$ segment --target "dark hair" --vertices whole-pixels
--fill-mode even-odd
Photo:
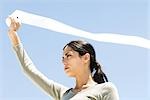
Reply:
[[[72,41],[65,45],[63,49],[67,46],[71,47],[74,51],[78,52],[80,56],[82,56],[86,54],[87,53],[91,54],[90,55],[90,70],[93,75],[92,78],[93,76],[94,81],[98,83],[98,84],[106,82],[108,82],[108,81],[107,77],[103,71],[102,72],[101,66],[96,60],[96,54],[94,49],[92,45],[91,44],[81,40],[76,40],[78,41]]]

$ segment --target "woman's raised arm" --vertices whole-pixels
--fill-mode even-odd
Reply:
[[[17,30],[19,29],[20,25],[20,23],[11,18],[10,17],[11,22],[8,32],[9,37],[11,41],[15,52],[20,63],[24,73],[35,83],[46,93],[50,96],[51,96],[57,100],[61,100],[60,99],[65,91],[68,89],[62,85],[52,81],[53,80],[49,80],[44,74],[39,71],[33,63],[32,61],[23,47],[23,46],[18,35],[17,34]]]

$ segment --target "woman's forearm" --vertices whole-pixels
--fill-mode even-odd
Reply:
[[[18,36],[16,31],[10,30],[8,30],[8,35],[13,46],[15,46],[19,44],[20,44],[21,41],[20,40],[19,36]]]

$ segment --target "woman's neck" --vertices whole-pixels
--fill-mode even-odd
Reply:
[[[92,77],[91,72],[84,72],[82,75],[81,73],[77,75],[79,76],[76,77],[76,85],[74,89],[76,89],[79,90],[77,89],[81,90],[87,88],[92,85],[97,83],[95,82],[94,81]]]

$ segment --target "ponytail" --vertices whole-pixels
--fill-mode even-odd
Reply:
[[[99,84],[102,83],[108,82],[108,79],[104,72],[102,71],[101,66],[98,62],[94,61],[92,65],[91,67],[90,65],[90,68],[94,68],[95,72],[94,70],[93,80]],[[92,69],[91,71],[93,71]]]

